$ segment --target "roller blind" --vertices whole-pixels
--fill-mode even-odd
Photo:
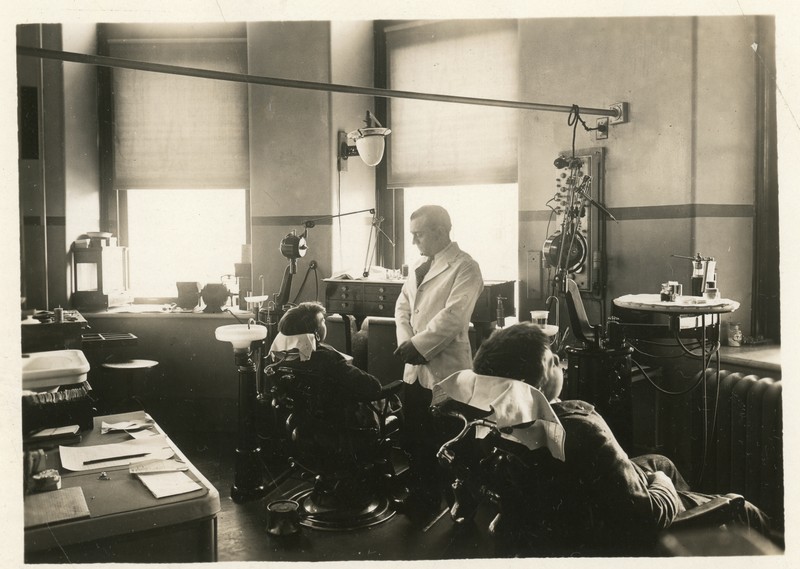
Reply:
[[[116,189],[233,188],[249,188],[248,111],[247,84],[126,69],[113,69],[115,185]],[[174,40],[112,40],[109,46],[111,56],[141,61],[240,73],[247,73],[246,40],[226,38],[222,39]]]
[[[403,99],[390,99],[391,134],[388,149],[388,181],[392,187],[488,183],[511,183],[517,181],[517,125],[520,110],[471,105]],[[386,30],[389,89],[484,98],[518,100],[518,61],[517,22],[510,20],[476,20],[472,21],[441,21],[398,26]]]

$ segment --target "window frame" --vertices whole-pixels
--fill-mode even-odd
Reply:
[[[115,170],[113,69],[105,66],[96,66],[98,90],[97,105],[100,184],[100,229],[117,235],[119,245],[129,247],[127,188],[119,188],[115,186]],[[115,24],[98,24],[97,29],[98,54],[109,55],[110,27]],[[245,225],[246,239],[244,244],[252,244],[252,228],[250,194],[250,183],[243,188],[245,192]],[[177,290],[175,296],[161,297],[133,297],[136,304],[171,303],[177,299]],[[163,25],[163,31],[176,30],[168,25]],[[194,190],[187,188],[186,191],[203,191],[202,189]],[[149,31],[153,26],[146,26]]]
[[[127,191],[136,191],[136,189],[115,189],[116,202],[117,206],[120,231],[118,235],[120,245],[130,247],[128,228],[128,208]],[[242,188],[241,191],[244,191],[245,211],[244,213],[245,217],[245,245],[251,245],[252,241],[252,226],[251,215],[250,192],[249,188]],[[177,292],[174,296],[134,296],[134,303],[139,304],[162,304],[175,302],[177,298]],[[188,188],[184,189],[169,188],[172,190],[183,191],[188,193],[201,192],[205,190]],[[129,265],[129,273],[133,269]]]

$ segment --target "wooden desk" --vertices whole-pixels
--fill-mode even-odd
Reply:
[[[220,510],[219,493],[188,460],[172,441],[167,439],[176,456],[189,465],[188,475],[202,486],[201,490],[157,500],[135,476],[128,472],[128,466],[105,469],[110,480],[99,480],[101,469],[79,472],[64,471],[61,467],[57,449],[48,452],[48,466],[60,469],[63,488],[82,487],[90,513],[88,518],[25,529],[25,563],[83,562],[188,562],[217,560],[217,514]],[[125,433],[100,434],[101,421],[112,423],[142,416],[142,412],[95,417],[93,431],[84,434],[80,446],[125,442],[131,438]],[[165,434],[155,423],[152,428],[155,432]]]

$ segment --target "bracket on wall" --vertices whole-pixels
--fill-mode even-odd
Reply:
[[[628,108],[629,106],[627,102],[620,102],[611,104],[610,109],[618,111],[616,116],[609,117],[609,124],[620,124],[628,122]]]
[[[337,134],[337,167],[339,172],[345,172],[348,170],[347,163],[348,163],[347,159],[349,156],[358,155],[356,148],[347,144],[347,134],[343,131],[339,130]]]
[[[597,119],[596,125],[596,129],[595,134],[596,140],[604,140],[608,138],[609,117],[602,117]]]

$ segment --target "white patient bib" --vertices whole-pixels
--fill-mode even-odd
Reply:
[[[450,375],[436,385],[434,391],[440,390],[450,398],[485,411],[493,411],[486,419],[495,422],[500,429],[511,428],[511,433],[500,432],[502,437],[522,444],[532,450],[546,446],[554,458],[565,460],[564,447],[565,431],[547,399],[541,391],[519,380],[477,374],[471,370],[464,370]],[[481,439],[489,433],[489,428],[477,426],[475,435]]]

